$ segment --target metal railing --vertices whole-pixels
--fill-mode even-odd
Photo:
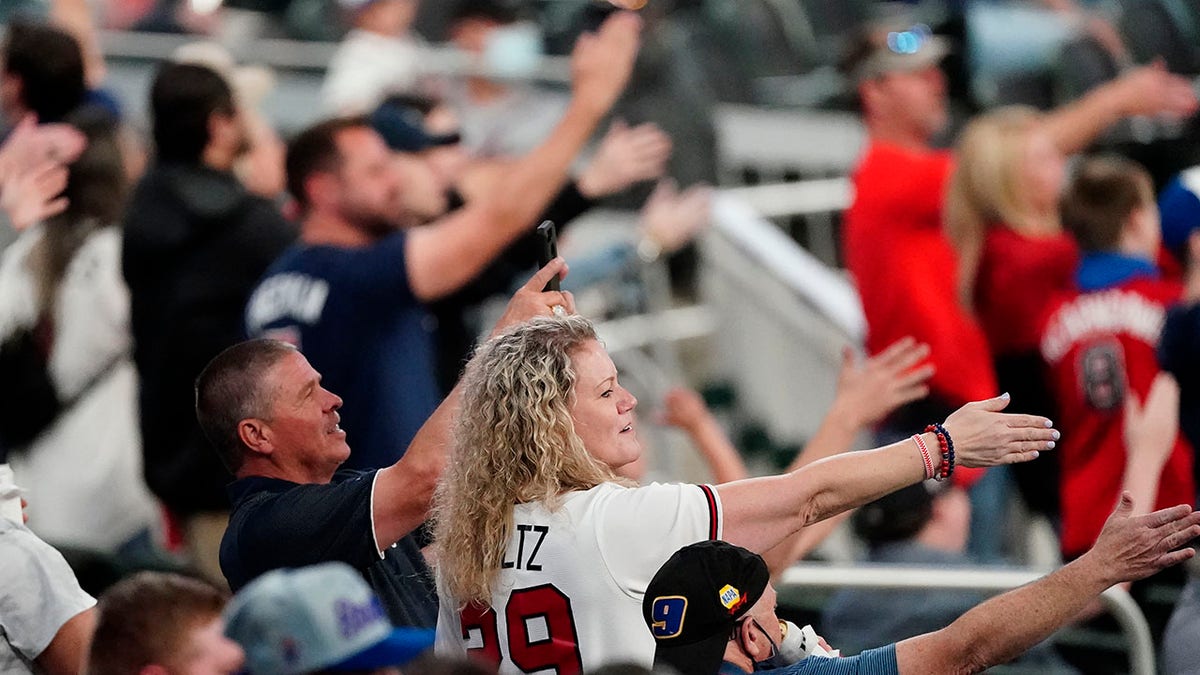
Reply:
[[[1044,571],[1013,569],[953,568],[880,565],[836,566],[818,564],[800,563],[786,570],[776,585],[777,589],[824,588],[910,589],[921,590],[970,590],[997,593],[1023,586],[1045,575]],[[1130,672],[1134,675],[1154,675],[1156,666],[1155,654],[1149,626],[1143,613],[1127,592],[1115,586],[1102,592],[1100,599],[1107,611],[1113,615],[1127,639],[1129,648]]]
[[[703,274],[699,275],[701,296],[719,319],[714,337],[724,377],[735,386],[741,408],[764,424],[775,442],[799,444],[812,436],[833,399],[843,345],[861,345],[866,325],[856,291],[842,272],[827,265],[766,219],[753,207],[754,196],[776,188],[754,187],[720,192],[714,203],[713,229],[702,241]],[[828,208],[840,204],[837,184],[822,183],[831,194],[823,194],[821,189],[808,191],[815,207]]]

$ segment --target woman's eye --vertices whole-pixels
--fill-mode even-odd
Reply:
[[[608,398],[612,396],[613,390],[609,389],[604,392],[601,395],[602,398]]]

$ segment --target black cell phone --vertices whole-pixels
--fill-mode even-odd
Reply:
[[[545,220],[535,229],[540,241],[539,260],[538,264],[539,270],[558,256],[556,226],[551,220]],[[555,275],[544,287],[543,291],[560,291],[560,283],[559,276]]]

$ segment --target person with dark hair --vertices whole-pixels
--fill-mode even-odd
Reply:
[[[6,383],[0,402],[6,418],[17,416],[24,422],[40,420],[38,425],[2,425],[0,440],[24,486],[37,496],[28,510],[30,528],[52,544],[111,555],[147,545],[160,519],[158,508],[144,481],[137,413],[137,377],[131,354],[129,295],[120,270],[121,221],[128,192],[116,122],[97,110],[83,107],[63,118],[87,139],[83,152],[66,166],[60,201],[61,212],[30,223],[14,220],[27,228],[0,258],[0,377]],[[50,397],[35,395],[48,389]]]
[[[392,96],[371,114],[371,123],[394,152],[394,161],[405,186],[402,196],[404,207],[420,225],[436,221],[452,210],[462,207],[473,193],[478,193],[508,170],[509,160],[472,159],[463,147],[457,116],[447,105],[436,100],[411,96]],[[600,141],[592,157],[574,179],[567,181],[554,199],[533,222],[553,221],[561,237],[569,223],[603,199],[621,192],[635,184],[661,177],[672,148],[671,140],[652,123],[630,127],[616,121]],[[456,383],[481,331],[476,319],[480,307],[491,298],[507,295],[520,278],[535,266],[544,241],[532,230],[512,243],[467,285],[429,305],[437,323],[438,378],[442,391],[449,391]],[[697,186],[680,195],[667,183],[646,206],[642,242],[620,243],[584,260],[577,260],[571,282],[576,288],[581,271],[596,270],[590,276],[603,278],[604,272],[622,271],[643,256],[671,252],[685,243],[707,220],[709,199],[706,186]]]
[[[155,572],[140,572],[111,586],[101,597],[98,604],[99,614],[91,644],[86,673],[90,675],[126,675],[133,673],[164,675],[186,675],[190,673],[207,673],[213,675],[232,675],[241,671],[246,656],[238,644],[224,635],[223,611],[229,598],[224,592],[204,581],[179,575]]]
[[[1078,289],[1052,302],[1040,333],[1040,352],[1049,369],[1048,386],[1056,402],[1064,432],[1061,454],[1060,492],[1062,515],[1061,547],[1067,559],[1080,555],[1095,539],[1103,523],[1103,512],[1119,495],[1125,470],[1127,436],[1125,410],[1130,399],[1144,401],[1160,371],[1155,354],[1168,307],[1182,298],[1181,284],[1162,278],[1154,262],[1162,239],[1152,183],[1146,170],[1132,161],[1116,158],[1090,158],[1079,165],[1061,201],[1062,226],[1074,236],[1084,254],[1074,276]],[[1145,508],[1195,500],[1192,447],[1180,435],[1169,453],[1162,453],[1159,487],[1149,495]]]
[[[140,377],[141,430],[143,435],[146,478],[151,489],[182,522],[190,554],[211,581],[222,581],[216,554],[228,507],[223,488],[230,478],[208,447],[194,417],[193,381],[210,358],[243,338],[241,315],[250,291],[267,266],[295,239],[295,229],[268,200],[249,194],[230,169],[246,147],[246,136],[229,86],[219,74],[204,66],[169,63],[162,65],[153,83],[150,99],[157,159],[134,190],[125,219],[122,268],[131,293],[134,354]]]
[[[303,211],[302,240],[272,265],[250,298],[245,314],[248,335],[280,338],[296,344],[350,404],[342,415],[344,427],[354,439],[356,450],[346,466],[359,469],[387,467],[396,461],[441,399],[432,334],[435,327],[426,305],[465,286],[511,243],[536,225],[536,218],[564,184],[570,164],[623,89],[637,51],[639,22],[634,14],[621,14],[580,42],[573,58],[574,94],[571,111],[540,148],[512,164],[503,177],[460,209],[422,227],[405,229],[414,219],[402,203],[403,186],[383,138],[362,118],[338,118],[315,125],[292,140],[287,156],[288,187]]]
[[[925,482],[904,488],[860,508],[852,517],[853,529],[867,546],[866,563],[879,564],[935,566],[968,566],[974,563],[965,554],[970,521],[970,503],[963,489]],[[929,590],[843,589],[836,592],[824,606],[820,622],[821,634],[845,653],[856,653],[875,646],[891,643],[943,628],[987,598],[986,594],[972,591]]]
[[[810,656],[798,659],[781,651],[782,624],[775,612],[776,595],[763,559],[750,551],[722,541],[705,541],[681,548],[668,559],[649,582],[642,605],[642,616],[656,643],[655,664],[669,666],[689,675],[739,675],[758,671],[778,675],[844,675],[867,672],[879,675],[921,673],[975,673],[1011,660],[1064,625],[1113,584],[1144,578],[1195,556],[1193,549],[1175,549],[1200,533],[1200,514],[1184,504],[1141,516],[1133,515],[1134,504],[1126,492],[1107,520],[1098,540],[1082,557],[1035,581],[982,603],[945,628],[841,658]]]
[[[340,422],[341,398],[327,389],[323,378],[300,352],[286,343],[259,339],[225,349],[203,370],[196,382],[196,414],[204,431],[237,479],[228,489],[234,508],[221,544],[221,567],[231,587],[237,590],[270,570],[339,560],[352,566],[369,581],[392,622],[399,626],[433,627],[436,618],[437,603],[433,580],[413,531],[423,523],[448,453],[450,419],[457,407],[458,396],[453,392],[425,422],[401,458],[383,469],[368,472],[340,469],[352,454]],[[515,294],[497,330],[537,315],[550,314],[554,306],[573,307],[569,293],[541,292],[548,281],[566,270],[561,258],[541,269]]]
[[[84,103],[87,92],[83,55],[78,42],[70,33],[49,25],[21,20],[10,23],[0,56],[3,66],[0,70],[0,109],[9,125],[13,125],[27,114],[35,114],[40,123],[57,122]]]
[[[965,554],[970,520],[970,502],[961,488],[927,481],[892,493],[862,507],[853,516],[854,531],[868,547],[866,561],[872,565],[972,568],[976,563]],[[820,623],[822,634],[845,653],[856,653],[874,646],[892,643],[942,629],[987,598],[986,593],[971,590],[846,588],[838,590],[824,606]],[[1074,671],[1055,653],[1050,642],[1041,642],[1019,658],[1016,667],[1047,672]],[[1139,468],[1153,466],[1152,458],[1163,453],[1157,450],[1172,445],[1173,440],[1165,442],[1154,442],[1155,429],[1131,441],[1129,455]],[[1129,481],[1126,486],[1135,503],[1141,503],[1149,497]]]

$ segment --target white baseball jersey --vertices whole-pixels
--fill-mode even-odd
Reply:
[[[656,645],[642,617],[641,605],[647,583],[672,554],[686,545],[722,536],[721,506],[715,489],[704,485],[678,484],[626,488],[609,483],[565,496],[559,509],[551,513],[540,502],[515,506],[513,529],[490,608],[468,608],[460,612],[458,602],[439,584],[440,606],[437,630],[437,652],[450,655],[467,654],[498,665],[500,673],[551,673],[576,675],[616,661],[651,666]]]

